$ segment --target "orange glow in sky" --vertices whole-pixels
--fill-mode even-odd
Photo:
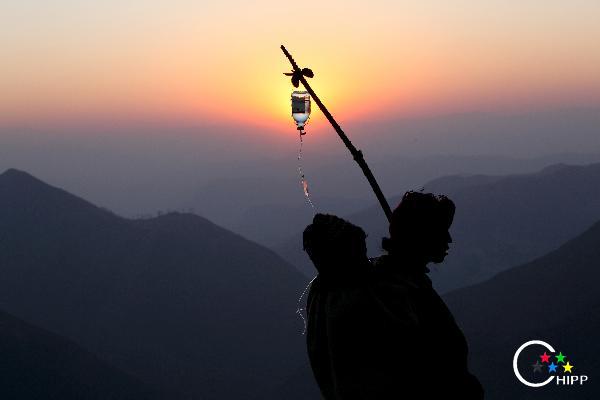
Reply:
[[[454,2],[353,1],[258,2],[222,1],[209,5],[188,1],[106,1],[89,4],[55,0],[44,2],[25,0],[0,4],[0,45],[4,51],[0,74],[0,121],[111,115],[229,122],[277,128],[291,123],[288,99],[293,88],[283,73],[291,68],[278,46],[284,43],[300,64],[313,69],[316,75],[310,83],[335,116],[343,120],[388,118],[469,111],[569,105],[600,104],[600,1],[525,0],[517,4],[498,0],[483,2],[461,0]],[[315,107],[311,123],[318,124],[322,117]]]

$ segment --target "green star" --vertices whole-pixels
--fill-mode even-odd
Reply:
[[[557,363],[561,363],[562,361],[563,365],[565,363],[564,360],[566,356],[561,353],[563,352],[560,352],[559,355],[557,355],[555,356],[557,360]]]

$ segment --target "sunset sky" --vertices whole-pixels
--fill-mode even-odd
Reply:
[[[300,1],[220,1],[144,0],[126,1],[22,0],[1,2],[0,9],[0,47],[3,53],[0,65],[0,123],[117,119],[152,119],[241,124],[275,129],[289,122],[290,81],[281,74],[290,68],[278,46],[284,43],[301,65],[311,67],[317,76],[310,82],[335,115],[347,121],[354,119],[387,119],[480,111],[511,111],[600,105],[600,2],[596,0],[452,1]],[[315,115],[313,125],[323,117]]]

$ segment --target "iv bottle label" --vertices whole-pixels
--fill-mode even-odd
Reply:
[[[292,100],[292,112],[295,113],[305,113],[306,111],[306,103],[304,99],[302,98],[297,98],[293,97]]]

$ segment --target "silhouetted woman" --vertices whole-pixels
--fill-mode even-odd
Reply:
[[[304,232],[304,247],[319,272],[309,292],[308,305],[307,346],[312,369],[324,399],[431,399],[438,398],[483,399],[483,390],[477,379],[469,373],[467,365],[467,344],[464,336],[445,304],[433,288],[427,275],[429,262],[440,263],[446,257],[451,239],[448,230],[452,222],[455,208],[453,202],[446,197],[416,192],[407,192],[394,212],[389,229],[390,237],[384,239],[382,245],[387,254],[372,260],[367,259],[364,230],[336,217],[318,214]]]

